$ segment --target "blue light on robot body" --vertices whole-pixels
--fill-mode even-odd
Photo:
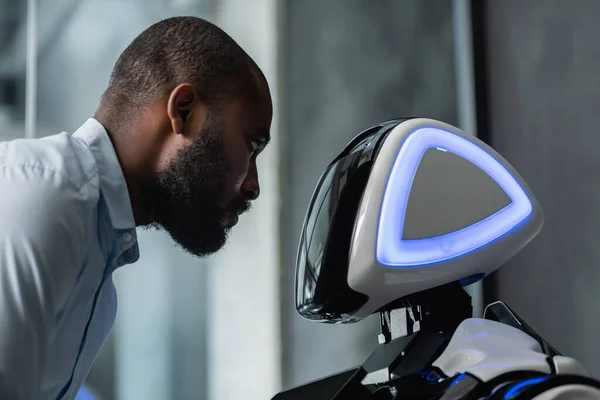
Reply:
[[[541,378],[536,378],[527,380],[520,383],[511,388],[504,396],[505,400],[513,399],[514,398],[521,393],[524,388],[540,383],[548,379],[547,377],[539,377]]]
[[[458,383],[467,376],[464,373],[459,375],[452,381],[452,383],[448,386],[451,387],[452,387]]]
[[[76,396],[75,400],[97,400],[97,398],[89,389],[84,386],[84,387],[81,388]]]
[[[532,213],[533,206],[526,193],[509,171],[496,159],[474,143],[467,139],[453,133],[437,128],[421,128],[411,133],[404,142],[396,158],[386,186],[381,211],[377,235],[376,256],[379,263],[392,267],[411,267],[432,264],[455,258],[478,249],[510,232],[514,229]],[[423,155],[429,148],[435,148],[455,154],[471,162],[485,172],[502,188],[512,201],[508,206],[485,219],[464,229],[448,234],[432,238],[413,240],[402,240],[403,224],[413,179]]]

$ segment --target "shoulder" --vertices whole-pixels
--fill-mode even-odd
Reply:
[[[72,232],[77,237],[82,238],[89,222],[92,218],[100,195],[96,168],[93,157],[87,155],[87,147],[69,134],[64,133],[40,139],[21,139],[8,142],[0,142],[0,215],[0,223],[6,228],[10,227],[11,232],[21,231],[23,235],[35,237],[59,230]],[[1,229],[5,234],[7,229]]]
[[[32,285],[36,277],[62,290],[71,286],[75,280],[86,251],[86,245],[91,225],[95,219],[95,212],[99,194],[94,171],[82,161],[77,161],[83,155],[71,138],[65,134],[43,139],[0,142],[0,275],[18,267],[24,279],[32,279],[22,285]]]
[[[88,241],[95,233],[94,226],[98,194],[95,173],[79,159],[83,154],[66,134],[45,139],[12,141],[0,143],[0,284],[0,317],[4,318],[7,308],[1,306],[12,304],[11,296],[27,312],[39,314],[29,319],[39,320],[40,308],[46,317],[53,318],[64,305],[76,284],[78,277],[89,251]]]
[[[0,143],[0,185],[13,185],[40,184],[44,181],[46,189],[50,190],[54,187],[60,190],[68,189],[78,192],[83,198],[88,197],[90,201],[96,200],[99,194],[96,164],[86,145],[67,132],[38,139],[19,139]]]

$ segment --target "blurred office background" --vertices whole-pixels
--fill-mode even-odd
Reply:
[[[361,363],[376,345],[378,318],[347,326],[320,325],[302,320],[294,311],[293,292],[296,245],[306,206],[321,171],[352,137],[375,122],[401,116],[427,116],[458,125],[491,144],[521,172],[539,198],[546,215],[546,225],[540,236],[507,266],[471,290],[479,313],[484,300],[504,299],[561,351],[581,360],[595,377],[600,377],[599,343],[596,339],[600,324],[600,248],[597,244],[600,221],[600,137],[597,132],[600,91],[599,2],[592,0],[379,0],[5,0],[0,0],[0,140],[73,131],[93,113],[118,55],[136,35],[152,23],[172,15],[196,15],[215,22],[231,34],[258,62],[269,80],[275,102],[274,141],[260,159],[262,194],[252,213],[243,217],[226,250],[208,260],[191,259],[177,250],[163,233],[140,232],[141,261],[118,271],[115,278],[119,294],[119,312],[116,325],[88,379],[81,400],[268,399],[278,391]]]

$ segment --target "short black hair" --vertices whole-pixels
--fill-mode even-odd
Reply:
[[[168,18],[152,25],[135,38],[119,57],[111,74],[109,85],[102,97],[101,104],[103,111],[113,118],[123,117],[149,105],[161,96],[167,94],[181,83],[193,83],[201,100],[212,108],[227,97],[249,91],[255,84],[253,72],[255,65],[246,52],[225,32],[215,25],[201,18],[185,16]]]

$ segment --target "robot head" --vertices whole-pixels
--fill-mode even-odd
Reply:
[[[542,226],[543,218],[539,204],[519,174],[494,150],[479,140],[450,125],[430,119],[392,120],[375,126],[358,135],[328,167],[319,180],[308,209],[302,230],[296,268],[296,306],[300,315],[311,320],[334,323],[355,322],[407,296],[457,281],[467,285],[480,279],[497,269],[536,236]]]

